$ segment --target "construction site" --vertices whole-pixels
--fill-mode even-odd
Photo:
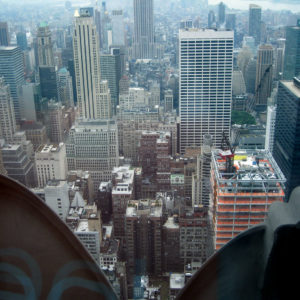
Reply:
[[[240,150],[236,153],[232,148],[220,150],[212,150],[212,157],[211,182],[212,191],[210,200],[213,205],[213,219],[215,235],[215,250],[219,249],[238,234],[252,226],[263,222],[267,214],[270,204],[276,201],[283,201],[285,195],[284,188],[285,178],[269,151],[265,150]]]

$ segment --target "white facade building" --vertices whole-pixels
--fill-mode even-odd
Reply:
[[[130,93],[126,94],[119,95],[119,105],[120,109],[125,110],[130,110],[134,108],[143,107],[148,106],[149,104],[150,93],[144,90],[146,89],[142,88],[137,87],[139,88],[129,88],[129,92]]]
[[[74,125],[70,130],[68,139],[66,145],[68,169],[71,170],[77,170],[90,171],[94,186],[94,191],[97,192],[101,181],[107,181],[111,180],[112,174],[112,169],[119,165],[118,137],[118,133],[116,121],[112,120],[81,120]]]
[[[271,153],[273,152],[274,138],[275,129],[276,115],[276,106],[268,106],[267,115],[266,131],[265,140],[265,149],[270,151]]]
[[[180,132],[180,152],[184,153],[187,146],[201,146],[203,141],[203,135],[210,134],[213,138],[213,144],[219,147],[222,139],[223,131],[229,136],[231,118],[232,80],[233,58],[233,39],[234,35],[233,31],[218,31],[207,29],[185,29],[179,31],[180,80],[179,84],[180,96],[180,104],[179,109],[181,121]]]
[[[74,62],[76,81],[77,96],[79,112],[81,117],[91,119],[106,119],[111,117],[111,108],[110,93],[106,81],[101,81],[100,62],[100,49],[97,30],[94,21],[92,8],[81,8],[79,13],[76,11],[73,38],[74,58]]]
[[[111,17],[112,29],[112,45],[119,46],[125,46],[125,37],[124,28],[123,11],[121,10],[113,10],[112,13]]]
[[[53,180],[48,182],[44,189],[45,197],[45,201],[48,206],[64,221],[65,221],[69,210],[70,205],[69,194],[69,187],[66,181]]]
[[[38,182],[38,187],[44,187],[49,180],[57,179],[55,180],[66,180],[67,172],[66,146],[63,142],[58,145],[43,145],[36,151],[35,156],[35,163]]]
[[[66,68],[63,68],[58,71],[58,98],[60,102],[67,107],[74,106],[73,88],[72,79],[69,72]]]

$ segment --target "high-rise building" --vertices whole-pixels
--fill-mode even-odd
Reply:
[[[40,25],[37,32],[37,43],[38,59],[38,63],[39,67],[51,67],[55,65],[54,61],[53,48],[53,44],[51,34],[51,32],[48,25],[44,22],[40,24]]]
[[[215,206],[214,211],[215,245],[215,249],[218,250],[237,235],[250,227],[263,222],[267,215],[269,206],[275,201],[283,201],[285,193],[284,188],[285,178],[270,152],[265,150],[242,150],[236,151],[234,158],[228,157],[226,152],[223,152],[218,149],[212,152],[212,163],[211,178],[212,186],[211,199]],[[226,169],[226,160],[232,160],[233,170]]]
[[[154,57],[154,33],[153,10],[153,0],[134,0],[134,37],[133,50],[134,58],[139,59],[139,58],[144,59],[149,59]]]
[[[63,68],[59,70],[57,74],[58,78],[58,98],[61,103],[65,106],[68,107],[72,107],[74,106],[73,89],[72,78],[66,68]]]
[[[280,81],[278,86],[277,105],[276,114],[275,131],[273,153],[275,159],[287,180],[286,185],[286,199],[288,200],[291,192],[296,187],[300,185],[300,151],[298,150],[300,146],[300,79],[295,77],[293,81]]]
[[[19,32],[16,34],[17,44],[23,51],[26,50],[28,46],[27,45],[27,41],[26,32]]]
[[[224,23],[225,23],[225,4],[222,2],[220,2],[218,6],[218,24],[220,25]]]
[[[236,14],[232,13],[226,15],[226,23],[225,28],[229,30],[233,30],[234,32],[236,25]]]
[[[61,143],[57,145],[52,145],[48,144],[40,146],[35,153],[35,163],[36,171],[38,182],[38,187],[44,187],[49,180],[57,179],[55,180],[66,180],[67,174],[67,170],[66,149],[65,144]]]
[[[274,50],[272,46],[267,44],[264,44],[259,47],[258,51],[256,71],[255,93],[256,101],[256,105],[267,105],[267,101],[268,97],[270,97],[272,89],[273,71],[273,54]]]
[[[59,144],[59,143],[64,141],[65,136],[64,135],[64,127],[63,120],[64,114],[62,105],[60,102],[56,102],[52,100],[48,102],[48,108],[46,116],[47,118],[46,127],[47,125],[49,140],[53,143]]]
[[[121,10],[113,10],[112,13],[111,17],[112,29],[112,45],[115,46],[125,46],[125,34],[124,30],[123,11]]]
[[[274,141],[275,128],[276,114],[276,106],[268,106],[267,115],[266,129],[265,140],[265,149],[271,151],[269,152],[273,153]]]
[[[21,123],[21,125],[20,129],[25,132],[27,140],[31,141],[34,151],[35,151],[42,145],[47,143],[47,138],[46,127],[40,123],[38,123],[31,121],[26,121]]]
[[[13,145],[7,144],[2,147],[2,154],[3,164],[8,176],[18,181],[28,187],[35,187],[34,167],[33,163],[27,153],[25,147],[20,144]]]
[[[213,10],[210,10],[208,14],[208,28],[211,28],[215,26],[216,18],[215,20],[215,15]]]
[[[13,103],[13,101],[10,95],[10,91],[9,87],[4,81],[3,77],[0,77],[0,138],[4,139],[8,143],[12,143],[13,141],[14,134],[16,131],[16,124]]]
[[[38,84],[34,83],[30,83],[26,82],[21,88],[20,90],[21,110],[22,119],[24,119],[28,121],[36,121],[37,119],[37,112],[36,108],[38,100]]]
[[[43,67],[39,67],[40,82],[41,90],[41,96],[49,99],[58,99],[57,78],[57,74],[56,70],[54,66],[41,66]]]
[[[111,100],[111,106],[114,113],[118,104],[119,96],[119,83],[121,75],[121,71],[120,69],[121,67],[120,54],[117,48],[112,48],[111,50],[111,54],[102,54],[100,57],[100,61],[101,77],[103,80],[107,80],[109,89],[110,90]]]
[[[297,23],[297,26],[286,27],[286,42],[285,47],[284,62],[283,75],[283,79],[288,80],[292,80],[294,76],[299,76],[300,74],[300,18]]]
[[[111,109],[109,91],[107,87],[107,82],[101,82],[100,53],[99,41],[96,26],[94,23],[93,14],[93,8],[81,8],[79,12],[75,14],[75,20],[73,40],[74,56],[74,63],[76,79],[77,100],[80,116],[84,118],[93,119],[103,119],[111,117]]]
[[[284,78],[283,77],[284,59],[285,48],[283,47],[278,47],[277,49],[276,47],[275,62],[275,72],[274,76],[276,80]]]
[[[255,38],[255,44],[257,45],[260,43],[261,39],[261,7],[255,4],[250,4],[249,7],[249,36],[251,36]]]
[[[164,96],[164,108],[165,112],[172,112],[173,110],[173,91],[170,89],[169,89],[165,91]]]
[[[88,120],[84,121],[82,120],[75,124],[70,130],[66,145],[67,154],[68,170],[83,170],[90,171],[94,186],[94,192],[97,193],[100,182],[104,181],[106,182],[111,180],[113,168],[119,165],[118,136],[117,123],[113,120]]]
[[[10,38],[8,30],[8,26],[7,22],[0,22],[0,46],[9,46],[10,42]]]
[[[212,135],[214,145],[218,146],[221,143],[223,132],[229,134],[231,117],[232,79],[233,57],[233,31],[222,31],[191,29],[189,30],[180,30],[179,34],[180,52],[180,107],[179,109],[181,121],[180,130],[180,152],[183,153],[188,146],[201,146],[203,137],[206,133]]]
[[[19,96],[19,90],[21,86],[24,82],[24,65],[23,56],[22,52],[20,48],[15,46],[1,47],[0,45],[0,76],[3,76],[5,83],[9,85],[11,97],[13,98],[14,109],[17,123],[19,122],[21,117],[20,105]]]

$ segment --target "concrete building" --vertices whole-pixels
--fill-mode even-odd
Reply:
[[[15,145],[7,145],[3,146],[1,150],[2,152],[3,165],[7,172],[7,176],[8,176],[18,181],[24,185],[28,187],[35,187],[34,170],[34,166],[27,153],[23,146],[19,144]]]
[[[276,106],[268,106],[267,115],[266,131],[265,138],[265,149],[270,151],[270,153],[273,153],[274,141],[275,130],[276,112],[277,109]]]
[[[14,135],[16,131],[16,122],[14,110],[13,100],[10,93],[9,85],[5,84],[4,79],[3,77],[0,77],[0,138],[5,140],[8,143],[12,143],[14,138]]]
[[[155,46],[154,41],[154,33],[153,10],[153,0],[134,0],[134,35],[133,50],[133,54],[134,58],[139,59],[149,59],[154,58],[154,50]]]
[[[300,122],[299,124],[300,116],[300,78],[295,77],[293,81],[280,81],[278,88],[277,103],[274,140],[273,153],[276,162],[286,178],[286,200],[288,200],[291,192],[296,187],[300,185],[299,165],[300,159],[299,155],[300,135]]]
[[[257,45],[260,43],[261,39],[261,7],[255,4],[250,4],[249,7],[249,29],[248,27],[249,36],[250,36],[254,37],[255,41],[256,46]]]
[[[50,180],[52,181],[48,181],[47,185],[44,187],[45,201],[48,206],[64,221],[66,221],[66,218],[68,214],[70,206],[69,191],[68,185],[66,181],[54,180]]]
[[[263,150],[259,151],[247,150],[242,150],[236,151],[233,158],[229,157],[227,153],[215,149],[212,153],[212,162],[211,181],[212,187],[211,200],[215,207],[214,214],[215,250],[219,249],[238,234],[252,226],[263,222],[267,215],[269,206],[275,201],[283,201],[285,195],[284,188],[285,178],[271,154],[267,151]],[[230,158],[234,167],[234,172],[226,169],[227,162]]]
[[[100,213],[97,209],[95,205],[93,206],[84,206],[85,213],[81,217],[79,221],[77,226],[74,231],[75,234],[79,239],[94,259],[96,263],[100,266],[100,243],[102,239],[102,225]]]
[[[210,29],[214,27],[216,27],[216,23],[215,25],[216,19],[215,14],[213,10],[210,10],[208,14],[208,28]]]
[[[73,90],[72,78],[69,72],[66,68],[63,68],[58,71],[57,76],[58,74],[58,100],[66,107],[74,107],[74,103]]]
[[[264,44],[259,47],[258,52],[257,61],[256,72],[255,91],[256,105],[262,105],[266,106],[268,97],[270,97],[272,89],[273,71],[273,54],[274,50],[271,45]]]
[[[113,113],[114,114],[115,114],[116,106],[118,105],[119,101],[119,83],[121,76],[121,63],[119,49],[115,48],[111,48],[111,54],[104,54],[100,55],[100,59],[101,77],[103,80],[107,80],[109,89],[110,90],[111,100],[111,106]]]
[[[203,147],[202,145],[201,150],[201,154],[197,156],[197,166],[196,171],[193,175],[192,180],[192,200],[193,206],[198,205],[202,205],[205,207],[210,207],[211,205],[209,197],[210,193],[210,180],[209,180],[211,172],[211,152],[213,147],[212,142],[212,137],[208,135],[204,137]]]
[[[125,30],[123,16],[123,11],[121,10],[113,10],[111,15],[112,31],[112,45],[117,46],[125,46]]]
[[[10,42],[10,37],[8,29],[8,25],[7,22],[0,22],[0,46],[9,46]]]
[[[125,234],[125,226],[124,228],[127,205],[129,201],[135,199],[134,182],[134,170],[127,166],[123,166],[121,167],[113,169],[113,173],[112,184],[113,184],[112,191],[112,207],[114,230],[114,236],[124,242]]]
[[[179,225],[178,218],[173,217],[169,217],[163,226],[162,230],[163,252],[163,272],[178,272],[183,271],[183,265],[180,259],[180,230]]]
[[[190,29],[188,30],[180,30],[179,34],[180,68],[180,104],[179,111],[181,120],[180,131],[180,153],[183,154],[188,146],[201,146],[203,141],[203,135],[208,134],[212,135],[214,144],[218,145],[221,143],[223,131],[229,135],[231,114],[233,51],[233,31],[220,31],[208,30]],[[212,80],[215,84],[208,84]],[[198,61],[202,61],[200,66]]]
[[[294,76],[299,76],[300,74],[300,42],[299,44],[300,36],[300,21],[298,18],[297,25],[295,26],[290,26],[286,27],[285,37],[286,37],[285,49],[284,60],[283,75],[283,79],[288,80],[292,80]]]
[[[34,151],[35,151],[42,145],[47,143],[47,138],[46,127],[40,123],[38,123],[30,121],[26,121],[21,123],[20,130],[25,132],[27,141],[28,140],[32,142]]]
[[[28,47],[27,42],[26,32],[19,32],[16,34],[17,44],[23,51],[27,50]]]
[[[124,110],[130,110],[135,108],[149,106],[149,103],[150,93],[143,88],[135,87],[137,88],[129,88],[128,93],[126,94],[120,94],[119,99],[119,109]]]
[[[53,47],[53,43],[52,39],[51,32],[48,25],[44,22],[40,24],[40,25],[37,32],[37,41],[38,59],[38,63],[39,67],[43,67],[43,66],[47,67],[51,67],[55,65],[54,62]]]
[[[218,6],[218,24],[219,26],[225,23],[225,4],[222,2],[220,2]]]
[[[101,181],[110,181],[112,178],[112,172],[113,168],[119,165],[118,138],[118,131],[116,122],[113,120],[79,120],[70,130],[66,145],[67,154],[68,170],[78,170],[89,171],[93,181],[95,195],[97,192]]]
[[[210,217],[208,211],[208,209],[202,206],[196,206],[192,208],[185,207],[185,209],[181,210],[179,217],[180,237],[180,257],[183,261],[185,268],[189,265],[193,264],[198,266],[198,268],[206,261],[213,252],[213,236],[212,234]]]
[[[169,290],[170,300],[175,300],[177,296],[185,284],[185,274],[181,273],[172,273],[171,275],[170,273]]]
[[[48,135],[51,143],[59,144],[65,140],[64,130],[63,117],[64,117],[63,112],[64,108],[63,108],[61,103],[52,100],[48,102],[47,121]]]
[[[162,271],[162,228],[163,222],[162,203],[157,200],[143,200],[135,201],[133,200],[128,202],[126,213],[125,229],[126,235],[126,250],[128,279],[129,285],[132,284],[134,275],[141,275],[147,273],[149,274],[160,275]]]
[[[23,56],[22,52],[20,48],[15,46],[7,46],[9,47],[0,46],[0,77],[4,77],[4,82],[9,85],[10,89],[10,93],[13,100],[15,114],[17,123],[20,121],[21,115],[20,103],[19,94],[19,89],[24,82],[24,65]]]
[[[173,91],[170,89],[169,89],[165,91],[164,96],[164,108],[165,112],[172,112],[173,110]]]
[[[53,99],[58,100],[58,82],[56,68],[53,66],[40,66],[39,69],[40,84],[41,92],[41,96],[49,99]]]
[[[58,145],[42,145],[35,153],[35,164],[38,182],[38,187],[44,187],[49,180],[66,180],[67,174],[67,170],[66,149],[65,144],[61,143]]]
[[[106,81],[101,82],[100,55],[100,49],[97,31],[93,16],[93,8],[81,8],[79,12],[76,12],[75,19],[73,39],[74,57],[74,63],[76,79],[77,100],[80,116],[84,118],[95,119],[107,119],[111,117],[111,107],[109,90]]]
[[[232,84],[232,92],[233,96],[244,95],[246,92],[246,87],[242,71],[238,70],[234,70],[236,71],[233,71]]]

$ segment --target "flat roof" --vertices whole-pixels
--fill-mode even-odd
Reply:
[[[170,275],[170,289],[182,289],[184,287],[185,283],[185,274],[178,273],[174,273]]]
[[[300,89],[295,85],[293,81],[280,81],[286,88],[290,90],[293,94],[299,98],[300,98]]]
[[[185,39],[189,40],[191,39],[195,39],[199,40],[204,39],[210,40],[217,39],[223,40],[228,39],[233,39],[234,35],[234,31],[222,30],[207,29],[191,28],[187,28],[183,29],[179,29],[179,39]]]

